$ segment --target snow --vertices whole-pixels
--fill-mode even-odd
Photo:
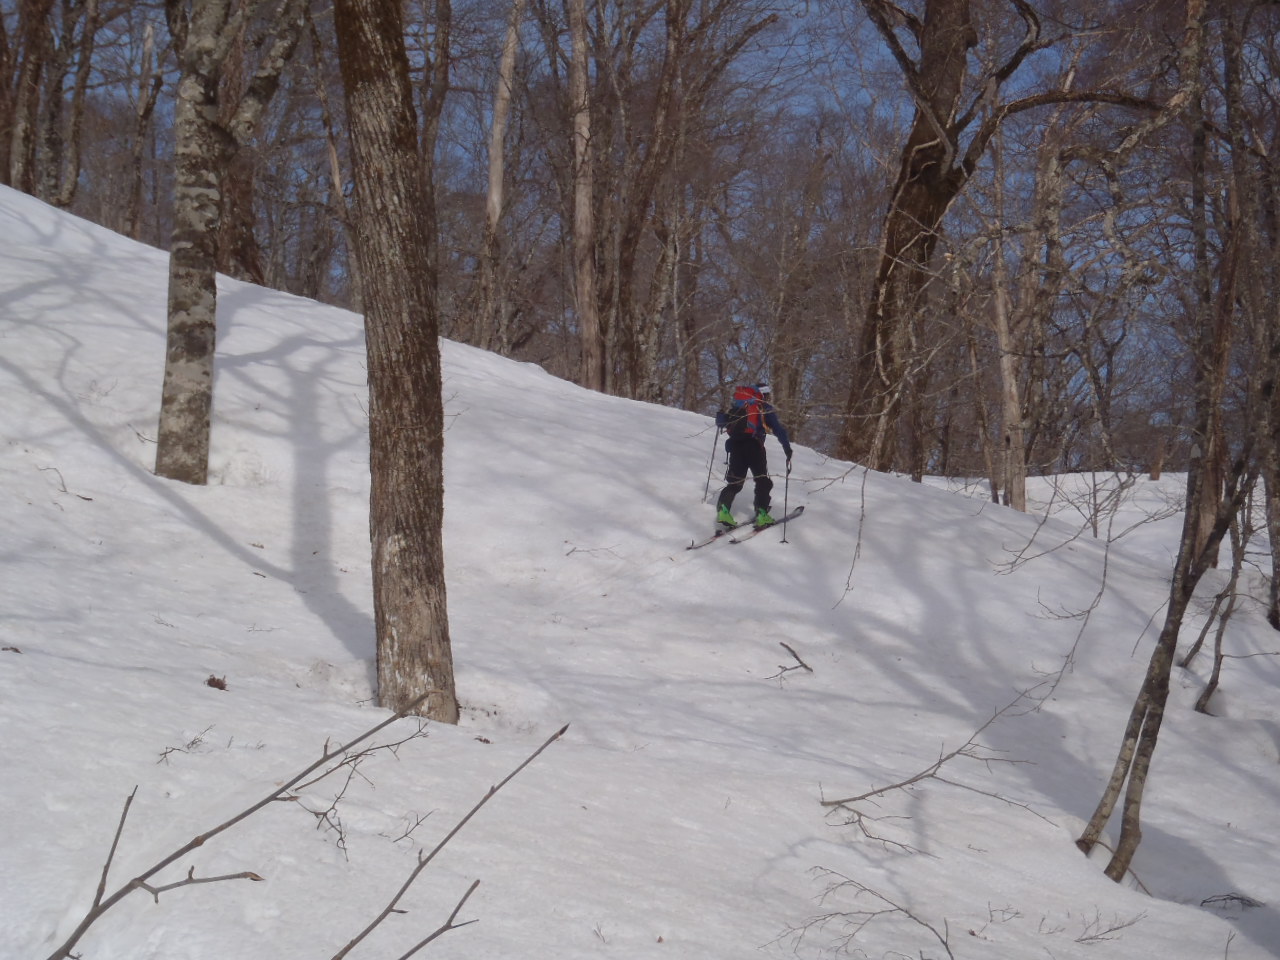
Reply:
[[[1097,802],[1159,626],[1178,530],[1179,477],[1136,481],[1092,535],[1088,477],[1036,482],[1029,516],[986,503],[980,487],[870,474],[798,446],[786,501],[808,511],[782,534],[684,551],[712,522],[704,491],[715,426],[705,416],[592,394],[526,364],[445,342],[446,548],[451,628],[463,719],[457,727],[397,721],[377,741],[410,739],[245,820],[169,866],[152,884],[250,871],[263,876],[129,894],[90,929],[75,951],[86,960],[331,957],[381,912],[418,862],[497,784],[567,722],[569,731],[487,802],[423,872],[400,908],[350,955],[399,957],[441,925],[474,879],[481,882],[452,929],[424,949],[423,957],[739,959],[745,957],[1149,958],[1280,958],[1280,839],[1273,828],[1280,789],[1280,641],[1251,601],[1231,621],[1223,686],[1210,717],[1192,711],[1210,662],[1178,672],[1144,807],[1144,837],[1129,882],[1114,885],[1072,843]],[[195,489],[151,475],[164,343],[165,255],[0,189],[0,726],[6,770],[0,782],[0,958],[44,958],[66,939],[90,905],[127,796],[137,787],[111,871],[108,892],[276,789],[322,754],[389,716],[374,705],[363,336],[357,315],[223,278],[210,485]],[[973,740],[932,777],[838,809],[821,805],[911,779]],[[1201,602],[1183,637],[1194,640],[1208,606]],[[1266,596],[1260,570],[1249,569],[1247,591]],[[1206,599],[1226,581],[1222,569],[1201,588]]]

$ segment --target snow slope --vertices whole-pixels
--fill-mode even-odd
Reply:
[[[1178,518],[1153,519],[1110,543],[1089,533],[1069,501],[1041,492],[1050,516],[1021,516],[962,491],[867,473],[798,447],[787,500],[808,510],[787,532],[685,552],[712,520],[702,497],[715,430],[707,417],[589,393],[531,366],[445,342],[446,540],[451,626],[463,717],[304,790],[298,803],[274,803],[168,868],[155,883],[254,870],[265,883],[232,880],[127,896],[77,946],[85,960],[331,957],[382,910],[416,863],[496,784],[566,722],[570,730],[489,801],[422,875],[396,913],[350,955],[399,957],[444,922],[473,879],[482,881],[458,917],[476,921],[427,945],[425,957],[738,959],[748,955],[997,958],[1280,958],[1280,843],[1273,826],[1280,789],[1280,666],[1273,655],[1229,660],[1213,718],[1190,711],[1209,663],[1179,673],[1145,803],[1144,837],[1131,883],[1113,885],[1072,843],[1096,803],[1158,627]],[[363,340],[359,316],[223,278],[210,486],[192,489],[150,475],[164,342],[165,256],[7,190],[0,190],[0,735],[6,766],[0,785],[0,959],[48,956],[90,906],[126,797],[135,789],[107,892],[279,786],[323,752],[387,717],[373,703]],[[1176,482],[1138,482],[1113,518],[1113,535],[1177,499]],[[1228,649],[1241,656],[1280,649],[1256,608],[1247,604],[1230,627]],[[967,743],[974,744],[916,785],[833,809],[820,805],[905,781]],[[409,737],[416,724],[401,720],[382,739]]]

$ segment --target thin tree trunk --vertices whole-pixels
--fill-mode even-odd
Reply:
[[[1018,349],[1013,332],[1008,288],[1010,281],[1004,250],[1005,238],[1002,226],[995,236],[995,260],[992,281],[994,288],[994,302],[993,317],[998,350],[1001,393],[1001,478],[1003,483],[1005,504],[1020,512],[1026,512],[1026,457],[1022,402],[1019,388],[1021,375]],[[997,148],[994,153],[995,165],[994,189],[997,221],[1002,225],[1005,221],[1002,151]]]
[[[75,45],[76,26],[83,17],[84,7],[62,0],[59,19],[60,30],[55,42],[52,23],[49,32],[49,54],[45,62],[43,77],[41,81],[42,93],[37,123],[35,156],[36,160],[36,196],[51,204],[58,194],[64,147],[64,121],[66,105],[64,90],[66,79],[71,67],[72,51]]]
[[[126,233],[137,241],[141,236],[141,217],[144,180],[143,162],[153,113],[164,78],[154,71],[154,27],[148,22],[144,33],[141,70],[139,78],[132,150],[133,161],[128,208],[126,218]]]
[[[1243,568],[1245,544],[1252,536],[1253,530],[1247,521],[1243,524],[1238,520],[1231,525],[1232,568],[1228,583],[1215,600],[1215,612],[1222,601],[1222,610],[1217,622],[1214,639],[1214,653],[1210,675],[1194,707],[1197,712],[1208,714],[1210,702],[1219,685],[1225,655],[1223,651],[1225,633],[1237,606],[1239,579]],[[1247,505],[1243,512],[1247,519],[1250,512]],[[1206,625],[1206,630],[1213,622],[1212,615]],[[1190,660],[1192,654],[1188,654],[1183,666]]]
[[[7,28],[4,17],[0,17],[0,137],[0,183],[9,184],[11,136],[15,115],[15,91],[9,80],[14,74],[18,51],[18,37],[11,37]]]
[[[439,287],[438,219],[434,160],[445,102],[450,86],[450,46],[452,30],[452,0],[433,0],[431,8],[432,23],[430,47],[425,51],[426,57],[421,96],[419,170],[423,183],[424,205],[420,212],[428,247],[428,261],[431,272],[430,281],[434,289]]]
[[[1257,476],[1250,431],[1245,429],[1245,447],[1236,462],[1228,483],[1219,484],[1215,472],[1205,467],[1205,449],[1197,450],[1188,471],[1186,509],[1165,620],[1127,726],[1121,750],[1104,795],[1077,844],[1087,854],[1097,842],[1117,802],[1120,783],[1128,781],[1118,843],[1104,872],[1117,883],[1126,875],[1141,839],[1140,813],[1146,780],[1162,722],[1181,623],[1199,581],[1212,562],[1221,541]],[[1193,358],[1197,368],[1196,417],[1199,436],[1206,439],[1216,433],[1221,411],[1225,367],[1217,360],[1228,344],[1235,297],[1220,297],[1211,322],[1203,322]],[[1181,88],[1147,128],[1152,130],[1198,104],[1203,81],[1202,74],[1204,0],[1188,0],[1179,64],[1183,80]],[[1233,248],[1238,251],[1238,225],[1228,225],[1224,270],[1232,272]],[[1121,147],[1121,155],[1136,144],[1137,130]],[[1206,531],[1204,523],[1211,501],[1213,522]],[[1235,289],[1230,277],[1223,279],[1222,292]],[[1191,116],[1193,131],[1201,126]]]
[[[478,302],[480,316],[474,342],[503,354],[510,353],[510,334],[505,297],[498,279],[501,262],[500,230],[505,198],[505,141],[512,100],[516,60],[519,49],[519,34],[527,0],[512,0],[494,95],[493,111],[488,150],[488,183],[485,226],[479,265]]]
[[[52,42],[49,21],[53,0],[22,0],[19,10],[19,38],[21,49],[9,142],[8,184],[21,191],[34,195],[36,188],[36,149],[41,83]]]
[[[71,105],[71,114],[64,144],[65,150],[62,158],[61,185],[53,203],[62,208],[69,208],[74,201],[80,179],[82,150],[81,143],[88,86],[92,70],[97,31],[100,24],[99,0],[87,0],[82,31],[79,56]]]
[[[977,423],[986,475],[989,480],[991,501],[995,504],[1001,503],[1001,483],[1003,479],[1001,472],[996,469],[996,458],[993,454],[985,403],[981,386],[981,367],[979,363],[976,341],[971,332],[967,339],[968,352],[973,380],[978,386],[975,406]]]
[[[370,396],[370,525],[377,645],[378,698],[383,707],[397,711],[431,690],[424,715],[453,724],[459,719],[448,626],[443,551],[443,420],[437,308],[429,241],[421,212],[427,203],[421,169],[417,130],[399,0],[336,0],[335,23],[351,133],[355,189],[356,251],[366,283],[364,297]]]
[[[338,141],[338,133],[335,128],[326,81],[324,50],[320,35],[308,8],[304,7],[304,14],[310,35],[313,59],[313,84],[320,107],[320,115],[325,132],[326,152],[329,170],[329,209],[348,237],[353,234],[350,214],[346,202]],[[357,311],[361,309],[361,283],[358,259],[352,255],[348,259],[348,279],[351,289],[351,301]]]
[[[1275,629],[1280,631],[1280,444],[1273,435],[1268,438],[1267,450],[1264,456],[1264,487],[1266,502],[1266,520],[1270,546],[1272,576],[1270,582],[1267,621]]]
[[[605,335],[599,317],[596,284],[594,201],[594,167],[591,110],[589,91],[587,33],[585,0],[568,0],[569,20],[572,48],[570,71],[570,90],[573,120],[574,173],[573,180],[574,213],[573,252],[575,282],[575,305],[582,346],[580,381],[584,387],[602,392],[607,388]]]

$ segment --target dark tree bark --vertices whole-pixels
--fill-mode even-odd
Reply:
[[[596,237],[594,215],[594,154],[588,72],[589,56],[585,0],[568,0],[568,5],[572,54],[570,62],[570,85],[573,149],[573,247],[575,308],[581,341],[580,383],[587,388],[602,392],[608,387],[606,371],[606,341],[597,300],[597,266],[595,260]]]
[[[60,30],[57,43],[52,46],[44,81],[43,103],[40,111],[38,196],[47,202],[63,208],[69,207],[74,199],[80,172],[81,136],[89,78],[93,67],[93,53],[100,20],[97,0],[63,0],[60,9]],[[74,79],[69,102],[63,92],[74,64]]]
[[[16,53],[16,84],[6,116],[5,143],[8,161],[3,172],[7,174],[7,184],[21,191],[34,194],[36,189],[36,152],[41,83],[52,48],[50,17],[54,0],[21,0],[18,10],[18,33],[12,42]]]
[[[370,522],[377,643],[378,698],[382,706],[397,711],[431,690],[424,714],[452,724],[458,717],[447,616],[442,535],[443,509],[443,420],[437,308],[429,241],[422,212],[429,202],[420,169],[418,137],[399,0],[337,0],[335,22],[352,141],[357,256],[366,282],[363,290],[370,390]]]
[[[907,318],[925,288],[942,218],[968,179],[970,171],[956,163],[958,132],[956,119],[967,73],[968,51],[978,42],[970,20],[970,0],[927,0],[923,21],[913,25],[919,48],[919,63],[906,67],[917,109],[903,152],[885,223],[879,270],[857,348],[839,455],[882,470],[892,466],[896,436],[894,428],[905,385],[904,355]],[[882,0],[862,0],[880,33],[896,47],[891,21],[893,5]]]

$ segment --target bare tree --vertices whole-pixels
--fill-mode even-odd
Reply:
[[[370,524],[377,644],[378,695],[381,705],[397,711],[430,691],[425,716],[454,724],[459,719],[448,627],[443,550],[443,417],[436,295],[429,240],[422,212],[430,202],[421,173],[418,133],[399,0],[337,0],[335,24],[350,127],[355,189],[356,252],[362,272],[370,395]]]
[[[171,0],[166,11],[182,71],[175,110],[175,224],[170,254],[168,334],[156,458],[156,475],[198,485],[207,481],[216,327],[218,238],[223,209],[223,179],[235,147],[250,142],[263,111],[277,89],[283,67],[292,54],[302,26],[302,0],[282,0],[265,56],[234,109],[223,113],[227,121],[219,123],[219,86],[223,67],[245,21],[265,8],[265,3],[248,3],[233,9],[231,0]]]
[[[98,0],[87,0],[77,3],[64,1],[60,10],[61,29],[45,80],[44,102],[40,120],[41,179],[39,185],[39,197],[62,208],[70,207],[80,179],[82,133],[88,85],[93,67],[94,46],[101,21]],[[74,62],[75,66],[70,101],[66,101],[63,89]]]
[[[1165,620],[1123,736],[1120,752],[1097,808],[1077,844],[1087,854],[1098,841],[1124,789],[1121,833],[1105,873],[1117,882],[1126,875],[1141,838],[1141,809],[1147,776],[1165,711],[1181,623],[1197,584],[1216,559],[1219,546],[1246,501],[1257,479],[1277,388],[1275,374],[1280,351],[1274,323],[1240,323],[1239,277],[1252,230],[1241,195],[1247,192],[1247,152],[1240,134],[1242,49],[1238,12],[1224,9],[1220,16],[1226,140],[1233,174],[1229,181],[1220,259],[1211,272],[1219,279],[1207,309],[1198,301],[1193,307],[1198,337],[1194,343],[1196,451],[1188,475],[1184,522]],[[1193,134],[1205,128],[1199,105],[1204,97],[1202,66],[1207,29],[1204,3],[1189,3],[1187,28],[1179,55],[1179,71],[1185,82],[1181,96]],[[1235,338],[1250,338],[1243,371],[1246,381],[1240,389],[1243,417],[1234,451],[1228,449],[1224,425],[1230,368],[1226,361]]]
[[[134,114],[135,119],[132,142],[132,167],[128,192],[128,204],[124,220],[126,233],[133,239],[140,239],[140,234],[143,205],[144,175],[143,160],[147,144],[147,133],[151,126],[160,91],[163,85],[163,76],[156,68],[155,45],[155,32],[153,24],[147,23],[144,30]]]
[[[944,216],[975,173],[995,133],[1011,116],[1055,103],[1096,101],[1150,109],[1151,105],[1140,98],[1106,90],[1051,89],[1000,102],[1000,94],[1031,55],[1057,41],[1044,35],[1040,16],[1026,0],[1008,0],[1022,27],[1022,36],[1003,57],[973,71],[969,53],[979,42],[970,0],[927,0],[912,12],[886,0],[863,0],[863,5],[902,74],[915,109],[885,218],[878,276],[854,352],[852,376],[837,454],[879,469],[889,469],[895,461],[899,409],[909,392],[911,316],[919,310],[933,274],[932,264]]]
[[[3,128],[6,163],[3,172],[7,177],[6,183],[24,192],[34,193],[36,188],[36,157],[41,85],[43,77],[52,53],[52,26],[50,21],[54,0],[22,0],[18,5],[18,33],[6,45],[10,67],[16,70],[16,82],[11,92],[6,88],[6,114]]]
[[[597,282],[594,187],[595,177],[589,85],[589,56],[585,0],[567,0],[572,51],[570,66],[570,90],[573,148],[573,224],[574,300],[582,344],[581,383],[588,388],[603,392],[608,386],[606,371],[606,342],[597,300]]]
[[[477,301],[479,312],[477,342],[502,354],[510,351],[507,297],[498,276],[502,264],[500,229],[504,210],[506,178],[506,135],[510,117],[520,32],[527,0],[511,0],[493,100],[492,116],[488,144],[488,174],[483,241],[478,267],[479,272]]]

